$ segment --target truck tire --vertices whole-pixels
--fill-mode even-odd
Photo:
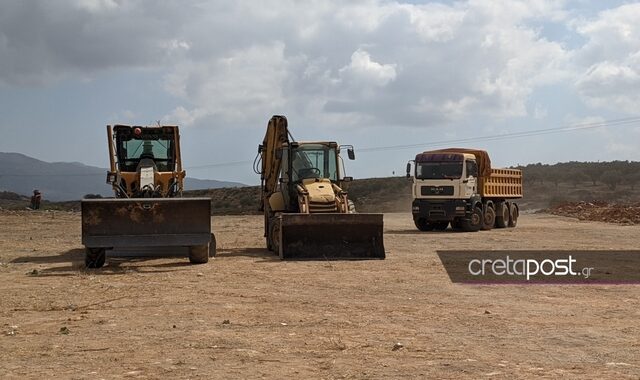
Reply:
[[[85,253],[85,267],[88,268],[95,269],[103,267],[105,263],[106,259],[106,248],[86,248]]]
[[[496,215],[495,211],[492,206],[487,206],[485,211],[483,215],[483,223],[482,230],[491,230],[496,222]]]
[[[451,223],[451,227],[454,231],[458,231],[461,230],[460,218],[455,218]]]
[[[200,245],[194,246],[189,247],[189,259],[190,263],[195,264],[204,264],[208,262],[209,258],[209,245]]]
[[[463,219],[460,221],[461,229],[467,232],[473,232],[478,231],[482,228],[483,220],[483,214],[481,208],[475,207],[473,210],[469,218],[467,219]]]
[[[518,218],[519,216],[519,211],[518,206],[514,203],[512,203],[509,208],[510,210],[510,216],[508,224],[508,228],[509,226],[511,228],[516,227]]]
[[[506,202],[501,202],[497,204],[496,211],[495,226],[498,228],[504,228],[508,225],[510,218],[510,213],[508,205]]]
[[[432,224],[434,229],[437,231],[445,231],[449,225],[449,222],[445,221],[441,221],[443,222],[435,222]]]
[[[434,226],[434,225],[430,223],[424,218],[414,218],[414,223],[418,230],[423,231],[429,231],[433,230]]]

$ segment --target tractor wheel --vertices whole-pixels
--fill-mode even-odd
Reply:
[[[189,259],[190,263],[195,264],[204,264],[208,262],[209,258],[209,245],[200,245],[194,246],[189,247]]]
[[[95,269],[103,267],[105,263],[106,259],[106,248],[86,248],[85,253],[85,267]]]
[[[274,253],[279,255],[280,239],[280,223],[279,219],[274,217],[270,219],[269,232],[269,241],[270,241],[269,245]]]
[[[215,233],[211,233],[211,240],[209,246],[209,257],[215,257],[217,253],[216,238],[214,234]]]

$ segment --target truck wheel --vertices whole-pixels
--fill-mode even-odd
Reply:
[[[106,248],[86,248],[85,253],[85,267],[94,269],[103,267],[105,263],[106,257]]]
[[[483,214],[481,208],[475,207],[468,219],[462,219],[460,223],[463,231],[474,232],[480,230],[482,226],[483,222]]]
[[[209,246],[209,257],[215,257],[217,253],[217,244],[215,235],[212,232],[211,235],[211,240]]]
[[[414,223],[417,228],[421,231],[429,231],[433,230],[434,226],[433,224],[426,222],[428,221],[424,218],[414,218]]]
[[[190,263],[195,264],[203,264],[208,262],[209,258],[209,245],[200,245],[194,246],[189,247],[189,259]]]
[[[461,223],[459,218],[455,218],[451,223],[451,226],[453,230],[458,231],[461,229]]]
[[[483,216],[483,223],[482,230],[491,230],[493,227],[496,221],[496,215],[495,210],[491,207],[487,206]]]
[[[518,206],[514,203],[510,205],[510,216],[508,224],[508,228],[509,226],[511,228],[516,227],[519,214]]]
[[[510,216],[509,208],[506,202],[501,202],[497,204],[495,223],[496,228],[506,228],[509,222]]]
[[[437,222],[433,223],[433,228],[438,231],[445,231],[447,228],[449,224],[449,222]]]

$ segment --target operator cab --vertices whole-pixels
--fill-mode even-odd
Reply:
[[[174,171],[176,163],[175,156],[175,127],[147,127],[116,125],[114,128],[114,135],[117,160],[119,170],[123,172],[136,172],[142,167],[152,167],[157,171],[163,172]]]

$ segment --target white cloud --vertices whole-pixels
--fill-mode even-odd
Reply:
[[[164,89],[177,100],[166,112],[166,118],[186,124],[206,126],[231,122],[253,123],[277,112],[293,115],[300,120],[323,124],[415,126],[441,124],[485,117],[499,120],[521,116],[544,117],[547,109],[543,100],[531,98],[537,88],[554,84],[573,86],[589,106],[631,112],[640,99],[637,90],[640,79],[640,4],[631,4],[604,11],[592,19],[570,19],[566,1],[539,0],[499,2],[474,0],[445,3],[430,2],[418,4],[377,0],[302,2],[209,1],[187,0],[175,3],[117,0],[75,0],[71,2],[37,1],[5,4],[0,19],[0,85],[47,84],[57,81],[97,76],[112,69],[151,68],[162,74]],[[562,43],[543,36],[540,24],[570,25],[587,42],[572,51]]]
[[[191,125],[202,120],[215,118],[219,121],[241,122],[255,115],[265,115],[278,110],[285,102],[283,87],[287,72],[288,62],[284,55],[284,45],[281,41],[265,45],[256,45],[240,50],[234,50],[222,57],[214,57],[202,62],[184,62],[176,66],[172,73],[166,77],[166,88],[174,95],[182,98],[193,106],[189,109],[182,105],[173,110],[171,114],[165,117],[166,120],[175,120],[185,125]]]
[[[351,60],[349,65],[344,67],[339,70],[341,76],[354,78],[359,81],[363,81],[364,85],[371,84],[378,86],[384,86],[396,78],[396,64],[383,64],[373,61],[369,53],[361,49],[357,49],[351,56]]]
[[[582,73],[578,75],[575,84],[579,93],[588,104],[594,107],[621,111],[629,113],[637,113],[640,102],[640,33],[640,4],[635,3],[604,11],[591,20],[575,20],[571,23],[581,35],[588,39],[586,44],[577,51],[575,55],[576,61],[581,65]]]

